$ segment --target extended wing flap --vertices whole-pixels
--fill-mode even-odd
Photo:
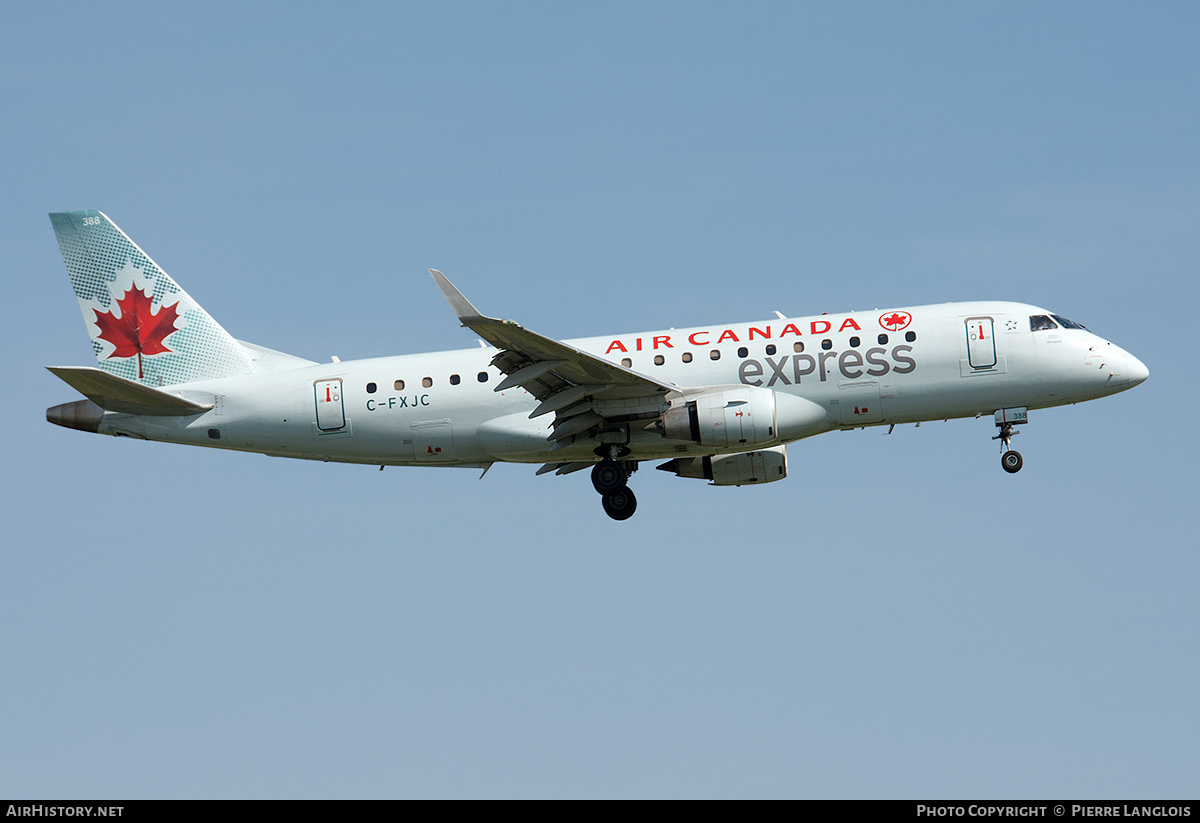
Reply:
[[[213,408],[211,404],[199,404],[154,388],[110,374],[94,367],[46,367],[54,374],[103,409],[110,411],[153,416],[183,416],[199,414]]]

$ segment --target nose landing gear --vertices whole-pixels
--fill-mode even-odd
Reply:
[[[596,491],[602,495],[602,502],[605,513],[614,520],[622,521],[631,517],[636,510],[637,502],[633,491],[627,487],[628,476],[636,469],[636,463],[632,463],[632,468],[612,458],[607,458],[596,464],[592,469],[591,478]]]
[[[1001,433],[991,439],[1002,441],[1001,465],[1004,470],[1009,473],[1015,473],[1021,470],[1023,463],[1023,459],[1019,452],[1011,449],[1011,438],[1020,432],[1014,431],[1014,425],[1028,422],[1026,408],[1015,408],[995,411],[995,422]]]

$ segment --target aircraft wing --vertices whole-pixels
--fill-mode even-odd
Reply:
[[[540,402],[530,418],[554,412],[554,431],[549,438],[562,447],[608,426],[656,418],[667,408],[669,396],[684,393],[683,387],[658,380],[531,331],[513,322],[484,316],[439,271],[430,269],[431,274],[462,324],[499,350],[491,363],[507,376],[494,391],[522,386]]]

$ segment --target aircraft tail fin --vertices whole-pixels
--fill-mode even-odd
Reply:
[[[254,357],[227,332],[102,212],[91,210],[49,214],[101,371],[147,386],[171,385],[201,379],[246,374],[253,370]]]

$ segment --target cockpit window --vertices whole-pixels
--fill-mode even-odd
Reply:
[[[1049,316],[1041,315],[1035,315],[1030,317],[1031,331],[1037,331],[1054,329],[1059,328]]]
[[[1070,329],[1087,330],[1083,325],[1057,315],[1051,315],[1063,328]]]

